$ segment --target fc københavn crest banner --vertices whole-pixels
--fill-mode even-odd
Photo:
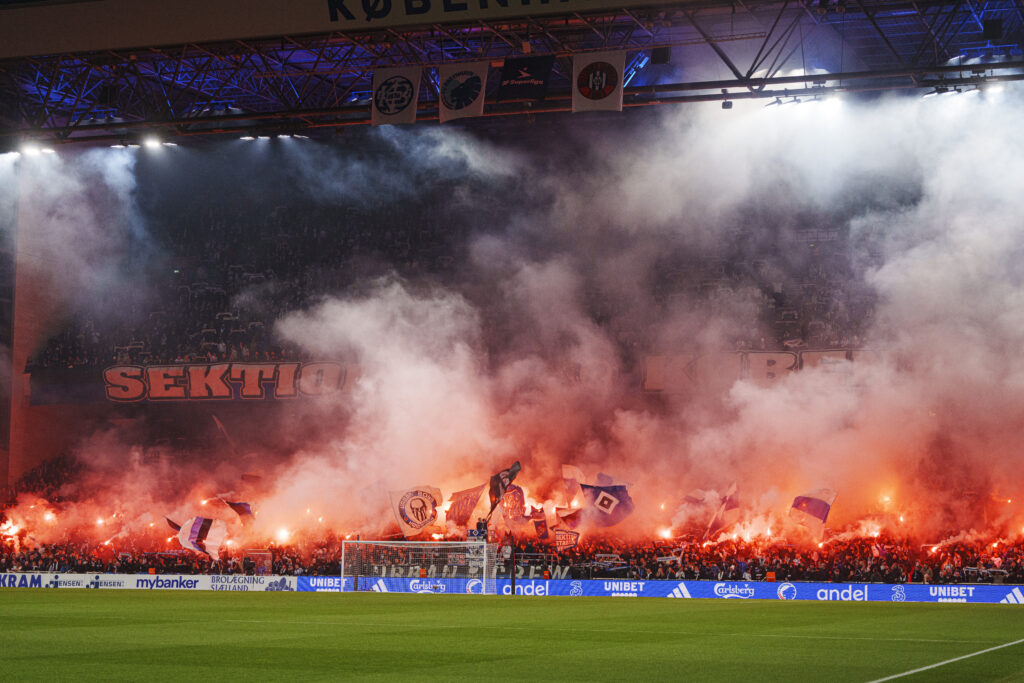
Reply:
[[[441,123],[455,119],[483,115],[489,62],[477,62],[468,64],[453,64],[443,65],[438,68],[439,84],[439,118]]]
[[[601,110],[608,111],[621,111],[623,103],[623,77],[625,65],[625,51],[578,54],[573,57],[573,77],[572,112]]]
[[[418,97],[421,77],[421,67],[401,67],[376,70],[374,74],[372,86],[371,125],[414,123],[416,121]]]

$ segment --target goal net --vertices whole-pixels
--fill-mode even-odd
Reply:
[[[488,594],[496,593],[496,545],[477,541],[463,542],[350,541],[344,541],[342,545],[341,572],[343,586],[345,577],[351,577],[353,591],[450,592],[454,591]],[[453,582],[448,579],[460,579],[466,581]],[[395,580],[406,580],[407,584]]]

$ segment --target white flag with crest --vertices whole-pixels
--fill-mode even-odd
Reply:
[[[601,110],[608,111],[621,111],[623,104],[623,84],[626,51],[577,54],[573,56],[573,77],[572,112]]]
[[[466,64],[449,64],[438,67],[439,85],[439,118],[442,123],[450,120],[467,117],[479,116],[483,114],[489,63],[485,61]]]
[[[417,114],[417,107],[421,76],[421,67],[383,68],[375,71],[372,84],[371,125],[415,123]]]

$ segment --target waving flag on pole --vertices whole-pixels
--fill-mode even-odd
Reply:
[[[580,486],[590,506],[588,518],[598,525],[604,527],[616,525],[625,519],[634,510],[634,504],[627,491],[627,487],[623,485],[613,486],[593,486],[584,484]]]
[[[798,496],[794,500],[789,515],[819,535],[823,534],[826,521],[832,505],[837,495],[835,491],[828,489],[822,489]]]
[[[396,124],[407,124],[416,122],[419,90],[421,78],[421,67],[381,68],[374,72],[372,86],[371,125]]]
[[[608,111],[621,111],[623,104],[623,86],[626,54],[624,50],[615,52],[581,53],[573,56],[573,75],[572,112],[603,110]]]
[[[580,485],[584,482],[584,475],[580,468],[572,465],[562,465],[562,476],[566,494],[570,500],[576,496],[580,489]]]
[[[446,520],[462,527],[466,526],[474,509],[476,508],[480,497],[486,485],[482,484],[473,488],[453,493],[450,498],[451,505],[447,513]]]
[[[165,519],[171,528],[176,532],[180,531],[181,525],[175,522],[168,517],[165,516]]]
[[[188,519],[182,524],[178,533],[179,544],[184,548],[207,554],[215,561],[219,560],[219,547],[227,535],[226,525],[223,521],[200,517],[194,517]]]
[[[515,461],[512,466],[495,474],[490,478],[489,489],[490,508],[489,513],[493,513],[494,509],[503,498],[509,487],[521,469],[520,461]]]
[[[252,506],[246,502],[230,502],[222,498],[219,498],[222,502],[233,510],[241,519],[244,522],[250,521],[253,516]]]
[[[439,103],[439,119],[441,123],[460,118],[479,116],[483,114],[489,62],[484,61],[467,64],[446,64],[438,67]]]
[[[739,514],[739,508],[736,494],[737,486],[736,482],[733,482],[722,498],[719,506],[716,512],[710,521],[709,525],[704,537],[705,539],[735,523]]]

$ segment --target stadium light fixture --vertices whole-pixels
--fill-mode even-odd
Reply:
[[[249,135],[244,135],[239,138],[240,140],[251,141],[257,139],[253,136]]]
[[[143,144],[146,148],[151,149],[155,149],[160,147],[161,143],[159,139],[155,137],[148,137],[143,140]]]

